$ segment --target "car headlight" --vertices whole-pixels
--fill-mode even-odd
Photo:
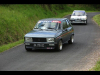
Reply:
[[[74,20],[74,18],[70,18],[70,20]]]
[[[32,38],[30,37],[25,37],[25,42],[32,42]]]
[[[81,18],[81,20],[87,20],[85,18]]]
[[[81,18],[81,20],[86,20],[88,18]]]
[[[54,38],[47,38],[47,42],[54,42]]]

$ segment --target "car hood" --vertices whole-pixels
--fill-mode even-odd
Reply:
[[[51,31],[39,30],[33,30],[31,31],[24,36],[27,37],[55,37],[57,32],[58,31],[53,31],[55,30]]]
[[[71,16],[71,18],[77,19],[86,18],[86,16]]]

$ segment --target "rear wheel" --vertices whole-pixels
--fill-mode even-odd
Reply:
[[[74,35],[73,35],[69,38],[71,39],[67,42],[70,44],[72,44],[74,41]]]

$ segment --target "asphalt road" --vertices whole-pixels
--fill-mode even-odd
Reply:
[[[48,50],[39,50],[27,52],[24,47],[24,44],[22,44],[18,46],[4,52],[0,53],[0,71],[79,71],[88,70],[92,68],[97,60],[99,55],[100,55],[100,37],[100,26],[99,28],[93,20],[92,22],[92,17],[97,14],[100,14],[100,12],[95,12],[97,13],[88,13],[88,21],[87,25],[81,24],[83,25],[79,24],[73,25],[75,33],[74,39],[74,43],[72,44],[66,44],[63,46],[63,50],[59,52],[60,51]],[[69,16],[66,17],[69,18]]]

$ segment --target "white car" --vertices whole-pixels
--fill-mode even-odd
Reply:
[[[72,24],[77,23],[82,23],[87,24],[87,15],[85,11],[86,10],[74,10],[72,14],[73,15],[69,15],[71,16],[70,19],[70,20]]]

